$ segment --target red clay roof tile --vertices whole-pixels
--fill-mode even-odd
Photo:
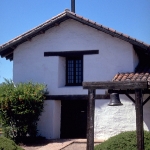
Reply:
[[[137,67],[135,72],[127,73],[120,73],[116,74],[114,78],[113,77],[112,81],[148,81],[149,86],[150,84],[150,66],[148,62],[145,66],[140,64],[137,66],[139,67]]]

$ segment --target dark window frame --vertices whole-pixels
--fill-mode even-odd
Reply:
[[[83,78],[83,54],[82,56],[78,56],[72,57],[74,56],[66,57],[66,86],[82,86]],[[73,61],[73,75],[70,75],[71,76],[73,76],[73,83],[69,83],[69,75],[70,72],[67,70],[69,69],[68,65],[69,61]],[[77,62],[75,61],[80,60],[81,60],[81,72],[80,70],[81,74],[81,82],[77,83],[76,80],[78,80],[77,77],[79,78],[79,76],[80,76],[78,71],[76,69],[76,66],[79,70],[79,67],[77,67]],[[78,76],[76,73],[78,72]]]

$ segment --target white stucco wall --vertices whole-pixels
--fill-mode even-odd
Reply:
[[[62,81],[63,77],[65,79],[65,71],[62,69],[65,68],[65,59],[62,57],[53,56],[51,57],[44,57],[44,52],[49,51],[69,51],[92,50],[99,50],[99,54],[91,55],[84,55],[84,74],[83,81],[95,81],[110,80],[116,73],[121,72],[129,72],[134,71],[134,58],[133,49],[132,45],[128,43],[116,38],[94,29],[80,23],[76,22],[72,20],[68,20],[60,24],[60,25],[49,30],[44,34],[37,36],[30,41],[26,42],[19,46],[17,48],[14,52],[14,68],[13,75],[14,81],[18,82],[23,81],[29,81],[29,80],[41,82],[47,84],[49,89],[50,93],[57,94],[68,94],[68,89],[70,94],[82,94],[87,92],[80,87],[65,87],[65,82]]]
[[[52,102],[52,100],[50,101],[48,100],[44,102],[44,110],[42,114],[38,123],[38,130],[40,131],[39,134],[40,135],[46,137],[48,139],[53,139],[60,138],[60,128],[61,106],[61,101],[56,100],[58,101],[53,100]]]
[[[17,48],[14,52],[14,65],[13,76],[14,82],[22,82],[31,81],[43,83],[47,84],[48,88],[50,94],[54,95],[58,95],[87,94],[87,90],[83,90],[82,86],[70,87],[65,87],[65,57],[51,56],[53,57],[44,57],[44,52],[51,51],[67,51],[94,50],[99,50],[99,54],[89,55],[84,55],[83,60],[83,81],[107,81],[112,79],[116,73],[121,72],[133,72],[135,67],[138,63],[138,59],[133,49],[132,45],[126,42],[89,27],[87,26],[72,20],[69,20],[62,23],[58,26],[52,28],[45,33],[35,37],[30,41],[26,42],[19,46]],[[122,96],[122,100],[126,103],[121,107],[108,107],[106,101],[96,101],[95,114],[95,138],[107,138],[122,131],[127,130],[135,130],[135,111],[134,107],[132,103],[125,100],[126,98]],[[40,133],[48,138],[59,138],[60,132],[60,120],[61,106],[60,101],[45,101],[45,108],[38,126]],[[146,108],[146,116],[150,115],[149,114],[148,108]],[[104,91],[97,90],[97,93],[104,93]],[[127,112],[130,112],[129,116]]]
[[[95,138],[103,140],[109,139],[108,138],[117,134],[124,131],[129,131],[136,130],[136,117],[135,104],[124,95],[120,95],[121,102],[124,104],[121,106],[108,106],[109,102],[109,100],[96,100],[95,117],[95,129],[94,134],[95,132]],[[150,128],[150,121],[148,116],[150,115],[150,102],[149,102],[145,104],[143,108],[144,122],[144,130],[149,130]],[[144,101],[148,96],[149,95],[145,95],[143,98]],[[136,97],[134,95],[130,95],[134,98]]]

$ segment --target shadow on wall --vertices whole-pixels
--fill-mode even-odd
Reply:
[[[143,114],[144,122],[146,126],[144,129],[145,130],[149,130],[150,132],[150,99],[143,107]],[[144,100],[150,95],[145,95],[143,99]]]

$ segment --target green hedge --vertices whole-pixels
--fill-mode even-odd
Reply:
[[[18,140],[22,138],[27,136],[31,136],[35,137],[37,134],[37,122],[41,113],[43,110],[43,105],[45,97],[44,95],[46,92],[46,86],[42,84],[29,82],[27,83],[20,83],[16,84],[12,81],[7,80],[1,84],[0,87],[0,116],[2,120],[2,127],[4,132],[4,136],[8,138],[11,138],[15,140]]]
[[[0,150],[24,150],[22,148],[16,145],[14,141],[11,140],[4,137],[0,137]]]
[[[94,150],[137,150],[136,134],[136,132],[134,131],[126,131],[128,132],[123,132],[117,135],[110,138],[106,141],[101,144],[95,146]],[[144,140],[145,150],[150,150],[150,132],[146,131],[144,131]]]

